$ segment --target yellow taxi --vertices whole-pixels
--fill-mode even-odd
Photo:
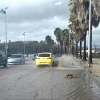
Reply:
[[[38,53],[36,59],[35,60],[37,68],[38,67],[43,65],[50,66],[54,66],[56,62],[56,60],[54,56],[53,57],[52,53],[46,52],[44,53]]]

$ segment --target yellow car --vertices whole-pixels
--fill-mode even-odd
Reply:
[[[39,66],[45,65],[48,66],[54,66],[56,63],[56,58],[51,54],[53,53],[49,53],[48,52],[44,53],[38,53],[38,54],[35,61],[36,63],[37,68]]]

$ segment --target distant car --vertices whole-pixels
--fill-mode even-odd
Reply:
[[[13,54],[9,57],[8,62],[8,64],[25,64],[25,56],[24,58],[23,54]]]
[[[7,57],[4,51],[0,50],[0,66],[8,67],[7,66]]]
[[[35,60],[37,55],[38,54],[34,54],[32,57],[32,60]]]
[[[52,53],[47,52],[45,53],[38,53],[38,54],[35,61],[36,61],[36,66],[38,67],[42,65],[52,66],[52,67],[57,64],[57,61],[55,56],[53,55],[52,54]]]

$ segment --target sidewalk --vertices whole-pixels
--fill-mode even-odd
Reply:
[[[93,59],[93,64],[91,64],[91,67],[87,67],[87,68],[91,73],[95,75],[99,78],[100,78],[100,60],[98,59]]]
[[[98,59],[91,59],[93,60],[93,64],[91,64],[91,67],[88,67],[88,61],[84,61],[80,60],[80,64],[81,62],[83,66],[91,73],[95,75],[99,78],[100,78],[100,60]]]

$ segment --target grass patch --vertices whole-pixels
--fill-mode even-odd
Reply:
[[[100,58],[93,58],[99,60],[100,60]]]

